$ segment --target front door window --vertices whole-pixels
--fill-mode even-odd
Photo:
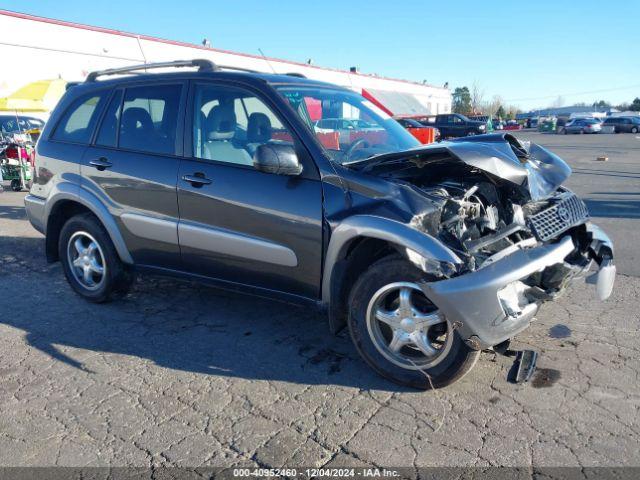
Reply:
[[[292,136],[272,110],[259,98],[247,91],[215,85],[200,85],[196,87],[194,100],[193,137],[193,151],[196,158],[252,167],[254,154],[259,146],[268,143],[293,143]]]

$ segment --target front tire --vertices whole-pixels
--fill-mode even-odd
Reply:
[[[73,290],[87,300],[96,303],[106,302],[118,295],[124,295],[129,289],[134,279],[132,272],[122,263],[116,250],[107,232],[97,218],[93,214],[85,213],[70,218],[62,228],[59,239],[58,252],[66,278]]]
[[[472,369],[481,353],[468,347],[451,325],[419,288],[418,283],[425,280],[425,274],[401,257],[395,255],[386,257],[372,265],[357,281],[350,294],[348,325],[352,340],[363,359],[380,375],[398,384],[419,389],[440,388],[459,380]]]
[[[638,133],[638,129],[637,127],[633,127],[631,130],[631,133],[635,134]]]

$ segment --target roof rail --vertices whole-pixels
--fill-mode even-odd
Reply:
[[[92,82],[101,76],[116,75],[137,72],[143,70],[162,68],[169,68],[173,67],[177,68],[184,67],[198,67],[198,71],[214,71],[218,69],[215,63],[206,59],[195,59],[191,60],[183,60],[166,62],[150,63],[130,66],[126,67],[116,68],[90,72],[85,81],[86,82]]]
[[[225,65],[216,65],[217,69],[220,70],[229,70],[245,72],[252,73],[261,73],[259,71],[242,67],[238,67]]]
[[[297,72],[289,72],[284,75],[295,77],[302,78],[307,78],[304,74]]]

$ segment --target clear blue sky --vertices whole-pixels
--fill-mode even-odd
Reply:
[[[556,0],[456,1],[373,0],[365,1],[331,0],[281,0],[272,2],[263,0],[158,0],[154,1],[20,0],[0,0],[0,8],[183,41],[198,43],[206,36],[215,47],[256,54],[259,47],[269,56],[301,61],[312,58],[315,64],[345,69],[356,64],[363,72],[438,84],[448,82],[453,87],[480,83],[487,99],[495,95],[524,108],[549,105],[561,94],[566,105],[603,99],[617,104],[640,96],[640,2],[628,0],[586,0],[566,2]]]

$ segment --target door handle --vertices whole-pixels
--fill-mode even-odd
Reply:
[[[212,183],[211,179],[206,178],[203,173],[198,172],[191,175],[183,175],[182,180],[189,183],[195,187],[200,187],[203,185],[208,185]]]
[[[99,171],[103,171],[107,168],[111,167],[113,165],[104,157],[100,157],[99,159],[93,160],[92,160],[88,163],[93,166],[99,170]]]

